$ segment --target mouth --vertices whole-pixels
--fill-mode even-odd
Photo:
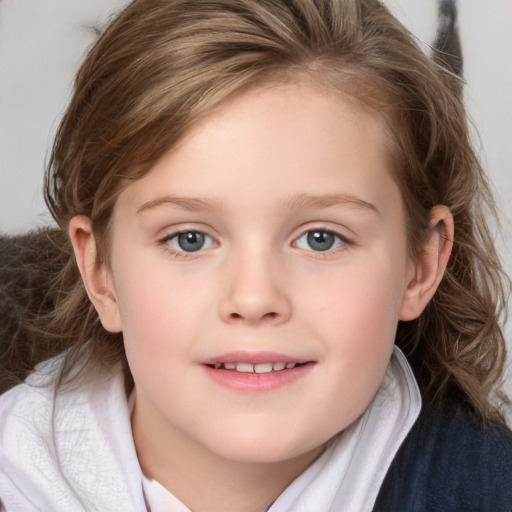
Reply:
[[[266,363],[259,363],[255,364],[244,362],[232,363],[234,362],[218,362],[213,364],[207,364],[208,367],[217,370],[225,370],[243,373],[265,374],[285,371],[286,370],[291,370],[298,367],[308,363],[286,362],[278,362],[274,363],[270,362]]]
[[[298,359],[291,356],[267,352],[255,353],[235,352],[202,362],[203,367],[211,379],[218,384],[237,392],[250,393],[259,393],[271,391],[300,380],[307,375],[316,363],[305,359]]]

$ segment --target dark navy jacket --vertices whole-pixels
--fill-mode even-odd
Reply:
[[[374,512],[512,512],[512,432],[503,426],[491,423],[485,424],[466,411],[446,407],[440,408],[424,407],[417,421],[398,452],[387,474],[374,508]]]

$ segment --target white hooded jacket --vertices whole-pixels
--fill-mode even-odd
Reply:
[[[22,384],[0,396],[0,499],[7,512],[73,512],[86,511],[109,512],[181,512],[189,510],[160,485],[143,478],[133,442],[130,422],[131,408],[124,389],[124,381],[121,370],[96,376],[78,390],[57,393],[52,384],[62,359],[58,357],[44,364]],[[412,372],[402,353],[396,347],[385,378],[373,401],[361,417],[332,441],[321,456],[287,488],[268,510],[272,512],[318,512],[325,511],[362,512],[371,510],[393,458],[418,416],[421,406],[420,394]]]

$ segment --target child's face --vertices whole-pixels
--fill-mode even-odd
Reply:
[[[406,306],[408,284],[414,279],[415,265],[408,257],[404,215],[399,191],[387,166],[385,137],[378,119],[335,96],[329,96],[306,83],[255,90],[231,100],[198,124],[180,144],[157,163],[150,173],[121,192],[114,212],[110,283],[115,300],[110,325],[123,331],[126,351],[136,386],[136,405],[133,422],[142,439],[157,446],[191,446],[202,452],[240,461],[280,461],[315,450],[361,415],[380,386],[392,351],[396,326]],[[285,363],[298,366],[282,370]]]

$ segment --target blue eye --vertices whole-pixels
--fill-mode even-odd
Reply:
[[[297,239],[295,243],[296,247],[304,249],[322,252],[337,248],[347,242],[339,235],[327,230],[321,229],[317,229],[315,230],[311,230],[306,232]]]
[[[186,252],[190,253],[195,252],[214,246],[215,244],[214,240],[204,233],[197,231],[186,231],[167,237],[166,241],[170,246],[173,249],[179,252]]]

